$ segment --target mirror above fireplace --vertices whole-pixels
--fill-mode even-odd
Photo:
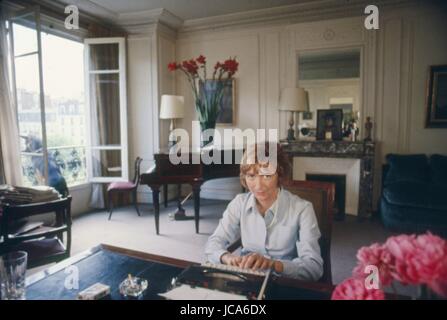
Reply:
[[[362,127],[359,123],[361,108],[361,83],[360,79],[361,69],[361,52],[359,48],[353,48],[351,49],[315,51],[303,51],[298,54],[298,86],[305,89],[308,93],[309,101],[309,113],[300,115],[300,129],[303,127],[311,129],[315,129],[317,125],[317,110],[322,109],[343,109],[343,127],[345,139],[348,135],[353,122],[360,131]],[[360,138],[360,133],[357,138]]]

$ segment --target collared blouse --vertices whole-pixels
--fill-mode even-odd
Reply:
[[[208,240],[205,250],[205,254],[208,261],[214,263],[221,263],[220,258],[226,251],[227,246],[240,238],[242,239],[242,256],[253,251],[271,259],[282,261],[283,265],[283,275],[294,278],[305,280],[316,281],[320,279],[323,273],[323,262],[318,241],[321,236],[314,210],[311,203],[284,189],[280,189],[277,199],[263,217],[257,209],[255,196],[250,192],[237,195],[229,204],[223,214],[215,231]]]

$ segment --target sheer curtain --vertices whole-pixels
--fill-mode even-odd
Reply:
[[[22,185],[20,150],[17,119],[16,114],[16,110],[12,96],[8,68],[8,46],[4,10],[0,5],[0,183],[7,183],[13,185]]]

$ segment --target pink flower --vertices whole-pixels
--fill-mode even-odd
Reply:
[[[368,275],[365,271],[368,265],[373,265],[377,267],[379,272],[380,286],[386,286],[390,284],[393,280],[391,270],[394,264],[394,258],[388,250],[386,246],[375,243],[368,247],[363,247],[358,250],[357,254],[358,264],[353,271],[353,275],[360,278],[364,278]]]
[[[364,280],[359,278],[349,278],[338,285],[333,292],[331,299],[334,300],[384,300],[385,296],[382,290],[378,289],[367,289],[365,286]]]
[[[446,241],[429,233],[417,237],[414,235],[402,235],[389,238],[385,244],[389,251],[395,258],[394,270],[392,272],[393,277],[404,284],[439,284],[446,280],[447,270],[445,272],[447,255],[447,245]]]
[[[445,297],[447,297],[447,264],[445,264],[444,269],[441,274],[439,278],[435,280],[428,284],[429,288],[439,295]]]

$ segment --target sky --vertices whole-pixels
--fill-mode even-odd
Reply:
[[[53,99],[65,98],[66,99],[79,99],[83,100],[84,86],[84,57],[83,55],[84,45],[81,43],[55,36],[50,34],[41,33],[44,82],[44,87],[45,95],[49,95]],[[37,54],[15,58],[17,87],[31,91],[38,92],[39,87],[38,58]],[[15,56],[37,51],[37,34],[35,30],[16,24],[14,24],[14,46]]]

